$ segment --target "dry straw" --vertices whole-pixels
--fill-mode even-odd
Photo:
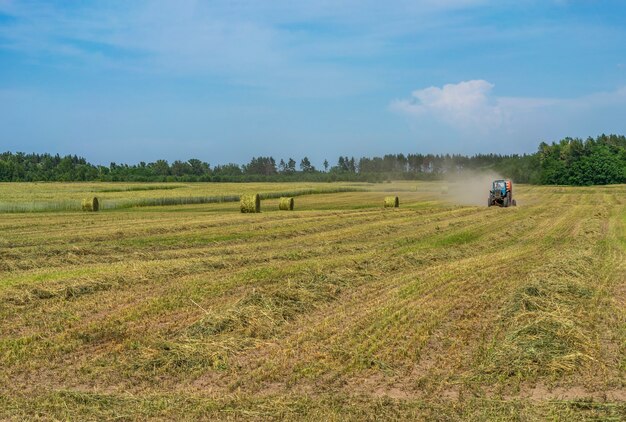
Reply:
[[[448,191],[448,187],[447,185],[443,185],[441,188],[441,194],[446,195],[448,194],[449,190]]]
[[[391,208],[395,208],[399,207],[399,197],[397,196],[389,196],[384,198],[384,207],[386,208],[390,207]]]
[[[242,195],[240,199],[240,207],[242,213],[260,213],[260,198],[259,194],[251,194],[249,195]]]
[[[281,197],[279,203],[279,210],[293,210],[294,208],[294,198],[292,197]]]
[[[85,211],[96,212],[98,211],[100,206],[99,201],[97,197],[90,197],[92,198],[87,198],[83,199],[82,204],[82,210]]]

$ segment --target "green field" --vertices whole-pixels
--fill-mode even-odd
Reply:
[[[517,186],[517,208],[491,208],[456,204],[454,190],[442,196],[440,182],[396,182],[380,184],[54,184],[0,184],[0,419],[121,420],[165,419],[420,420],[624,420],[626,416],[626,185],[587,188]],[[257,191],[265,194],[261,214],[241,214],[233,196]],[[96,194],[105,208],[96,214],[79,212],[81,198]],[[296,211],[277,211],[280,194],[295,194]],[[398,194],[400,209],[382,209],[383,197]],[[228,198],[214,203],[188,198]]]

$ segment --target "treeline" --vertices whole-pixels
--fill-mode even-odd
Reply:
[[[197,159],[169,162],[161,160],[149,163],[142,162],[134,165],[111,163],[107,166],[89,164],[84,158],[73,155],[63,156],[46,154],[0,153],[0,181],[64,181],[197,182],[305,181],[360,181],[377,182],[393,179],[422,180],[434,180],[469,170],[478,171],[491,170],[520,183],[586,185],[620,183],[626,183],[626,137],[614,135],[601,135],[595,139],[589,138],[585,140],[568,138],[550,145],[542,142],[537,153],[520,155],[479,154],[475,156],[418,154],[389,154],[382,157],[339,157],[332,166],[326,159],[321,168],[317,169],[306,156],[298,161],[292,158],[281,159],[277,162],[273,157],[253,157],[247,165],[229,164],[212,166],[208,163]]]
[[[614,135],[601,135],[595,139],[589,138],[584,141],[578,139],[566,138],[559,142],[551,145],[540,143],[538,154],[541,171],[538,184],[588,185],[626,183],[626,137]]]

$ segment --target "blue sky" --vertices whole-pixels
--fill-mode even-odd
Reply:
[[[268,155],[281,158],[309,156],[318,166],[325,158],[334,163],[338,155],[372,156],[398,152],[447,153],[533,153],[540,141],[554,141],[566,136],[588,137],[604,133],[626,134],[626,1],[563,0],[406,0],[382,2],[378,0],[262,1],[237,0],[195,1],[34,1],[0,0],[0,150],[79,154],[96,163],[188,159],[194,157],[213,163],[246,162],[251,156]]]

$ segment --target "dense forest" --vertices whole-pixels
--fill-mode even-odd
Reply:
[[[143,162],[133,165],[111,163],[107,166],[89,164],[84,158],[73,155],[63,156],[46,154],[0,153],[0,181],[134,181],[139,182],[160,181],[204,182],[295,181],[367,181],[374,182],[395,179],[438,179],[467,171],[493,171],[520,183],[578,185],[626,183],[626,137],[615,135],[602,135],[594,139],[566,138],[557,143],[547,144],[542,142],[535,154],[513,155],[481,154],[472,156],[456,155],[393,154],[369,158],[339,157],[333,166],[325,159],[322,168],[315,168],[306,156],[298,161],[292,158],[276,160],[272,157],[254,157],[245,165],[231,164],[210,166],[207,162],[196,159],[169,163],[164,160],[148,163]]]

